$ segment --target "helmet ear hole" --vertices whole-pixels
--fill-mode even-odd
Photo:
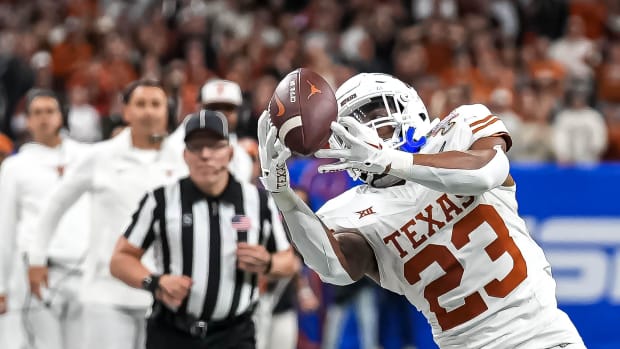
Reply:
[[[401,93],[398,96],[398,98],[399,102],[403,103],[407,103],[409,100],[409,96],[407,94]]]
[[[425,113],[420,113],[418,114],[419,116],[422,120],[422,121],[426,121],[427,117]]]

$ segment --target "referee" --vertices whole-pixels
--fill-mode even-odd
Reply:
[[[190,116],[185,125],[186,132],[184,158],[189,168],[189,177],[151,191],[142,200],[123,236],[118,242],[109,267],[113,275],[133,287],[146,289],[154,293],[155,299],[147,327],[147,349],[172,348],[192,349],[205,348],[255,348],[255,331],[252,315],[258,297],[257,276],[261,273],[271,277],[291,276],[298,271],[299,265],[288,243],[275,205],[265,192],[250,184],[237,182],[227,170],[233,151],[228,139],[228,125],[222,113],[204,110]],[[139,261],[150,245],[155,248],[157,270],[153,274]],[[276,243],[274,251],[268,251],[264,246],[272,235]]]

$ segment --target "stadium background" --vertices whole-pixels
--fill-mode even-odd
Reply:
[[[215,1],[187,0],[4,0],[0,2],[0,129],[17,147],[28,139],[24,125],[23,94],[31,86],[53,88],[65,100],[70,136],[89,143],[105,139],[120,122],[120,89],[138,77],[161,78],[176,107],[177,120],[194,109],[200,85],[215,76],[239,82],[244,93],[239,136],[256,137],[256,118],[265,107],[277,81],[295,67],[305,66],[318,72],[336,88],[351,75],[364,71],[391,73],[416,87],[433,116],[442,116],[459,104],[483,102],[502,118],[513,135],[515,146],[510,153],[519,190],[520,208],[555,269],[560,305],[570,314],[590,348],[620,348],[620,335],[616,332],[620,299],[620,207],[617,203],[620,153],[620,2],[612,0],[352,0],[346,1],[314,0],[237,0]],[[351,185],[346,175],[315,176],[316,160],[297,159],[290,165],[294,182],[309,193],[314,207]],[[398,347],[402,337],[411,336],[420,348],[434,348],[427,325],[415,311],[408,308],[410,323],[402,326],[407,335],[391,332],[407,319],[388,311],[381,312],[381,340],[385,348]],[[320,339],[323,311],[302,315],[302,348],[316,347]],[[346,326],[342,348],[357,348],[353,320]],[[326,290],[323,306],[329,303],[329,288],[316,283],[315,290]],[[9,142],[1,140],[0,152],[10,152]]]

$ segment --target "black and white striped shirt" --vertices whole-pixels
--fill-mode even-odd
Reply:
[[[223,320],[242,314],[251,308],[258,299],[257,274],[246,273],[236,268],[236,251],[238,242],[266,245],[269,238],[273,235],[276,251],[286,250],[289,245],[274,202],[265,192],[248,183],[240,183],[230,176],[228,185],[219,197],[209,197],[202,193],[188,177],[150,192],[142,199],[124,235],[132,245],[147,250],[152,244],[155,250],[157,274],[188,275],[193,281],[190,293],[176,313],[189,314],[206,321]]]

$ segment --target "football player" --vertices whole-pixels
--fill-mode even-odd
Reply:
[[[535,243],[517,212],[516,186],[509,172],[509,162],[505,153],[511,147],[511,139],[503,123],[482,104],[460,106],[440,121],[431,121],[423,102],[413,88],[393,77],[383,74],[359,74],[346,81],[336,92],[339,109],[337,122],[332,123],[331,148],[318,151],[316,157],[339,159],[337,163],[320,166],[320,172],[345,171],[364,182],[329,201],[315,214],[290,189],[285,161],[291,153],[277,138],[277,129],[270,124],[267,112],[259,120],[260,156],[264,187],[271,192],[291,231],[292,240],[308,265],[327,282],[342,285],[351,283],[367,275],[383,287],[404,296],[424,314],[431,326],[435,342],[442,348],[586,348],[568,316],[557,307],[554,281],[542,249]]]

